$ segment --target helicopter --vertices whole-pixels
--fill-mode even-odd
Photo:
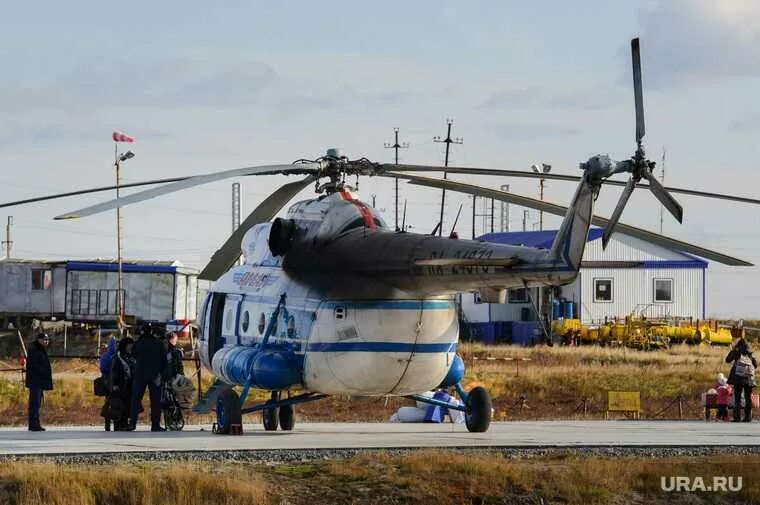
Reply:
[[[360,396],[405,396],[432,405],[463,411],[468,432],[487,432],[492,419],[492,401],[487,390],[478,386],[466,392],[462,384],[466,367],[457,352],[459,331],[456,294],[477,291],[484,302],[504,303],[508,289],[564,285],[577,277],[591,224],[603,226],[605,247],[616,228],[626,234],[731,265],[748,266],[749,262],[618,222],[635,188],[647,188],[680,223],[684,211],[671,192],[759,204],[754,199],[664,186],[653,176],[654,162],[647,160],[643,145],[645,130],[638,38],[631,41],[636,119],[636,149],[632,157],[618,162],[599,154],[580,164],[581,176],[574,176],[479,168],[375,163],[365,158],[352,160],[331,148],[320,158],[284,164],[249,167],[196,176],[146,181],[131,186],[165,184],[61,215],[55,219],[78,219],[204,184],[241,176],[299,175],[267,197],[213,255],[199,277],[213,281],[198,318],[201,363],[217,377],[193,411],[200,413],[216,412],[215,432],[228,435],[241,428],[243,414],[261,411],[264,430],[292,430],[295,425],[295,405],[335,395]],[[394,177],[417,185],[483,196],[564,216],[550,249],[488,243],[390,228],[375,209],[358,199],[351,177]],[[457,181],[420,176],[420,172],[552,178],[579,183],[568,207]],[[592,214],[595,202],[604,184],[625,185],[619,201],[609,220]],[[455,388],[461,403],[442,401],[421,394],[436,388]],[[275,217],[299,192],[313,184],[316,197],[292,204],[283,217]],[[245,406],[252,388],[270,392],[270,400],[255,405]],[[10,203],[3,206],[113,189],[105,187]],[[620,173],[630,174],[625,184],[609,178]]]

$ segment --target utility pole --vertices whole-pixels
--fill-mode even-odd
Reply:
[[[398,133],[399,135],[399,128],[394,128],[394,135],[395,139],[393,144],[387,143],[384,144],[385,148],[393,148],[395,151],[395,164],[399,165],[399,149],[405,148],[409,148],[409,143],[399,143]],[[398,178],[395,178],[395,227],[396,231],[400,231],[399,224],[399,182]]]
[[[11,250],[13,242],[11,239],[11,227],[14,223],[13,222],[13,216],[7,216],[6,233],[6,240],[2,241],[2,245],[6,248],[6,260],[11,259]]]
[[[232,186],[231,205],[232,203],[231,214],[232,221],[231,224],[233,233],[240,227],[241,221],[241,208],[242,204],[241,199],[241,186],[239,182],[233,182]],[[241,265],[245,260],[242,255],[237,259],[237,264]]]
[[[475,240],[476,234],[476,209],[477,197],[476,195],[472,195],[473,202],[472,203],[472,240]]]
[[[463,140],[461,137],[453,139],[451,137],[451,132],[453,123],[452,119],[446,119],[447,127],[447,135],[445,139],[443,139],[439,136],[434,137],[433,141],[439,143],[446,143],[445,152],[445,157],[444,166],[448,167],[450,148],[451,144],[462,144]],[[443,227],[444,211],[446,190],[445,187],[442,191],[439,226],[439,236],[441,236]],[[443,177],[445,181],[447,178],[447,172],[444,170]]]
[[[509,210],[509,203],[502,201],[500,203],[500,232],[509,232],[510,226],[509,219],[510,221]],[[500,190],[504,192],[509,192],[510,186],[507,184],[500,186]]]
[[[232,230],[233,234],[240,226],[241,220],[241,188],[239,182],[233,182],[232,185],[232,207],[231,211],[232,221]]]
[[[665,185],[665,170],[666,150],[664,146],[661,161],[661,181],[660,181],[663,186]],[[663,232],[663,210],[664,206],[660,205],[660,234],[664,233]]]
[[[541,174],[548,174],[551,170],[551,165],[542,162],[541,167],[535,164],[531,167],[534,173]],[[545,179],[542,176],[539,181],[539,192],[540,200],[543,201]],[[539,211],[539,230],[543,232],[543,211]]]

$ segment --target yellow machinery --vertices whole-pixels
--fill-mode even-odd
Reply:
[[[565,338],[568,343],[573,341],[584,344],[612,345],[625,346],[640,349],[663,349],[674,343],[717,345],[730,345],[732,341],[731,331],[727,328],[719,328],[716,323],[713,327],[706,323],[684,326],[669,324],[665,321],[649,319],[643,317],[627,316],[624,321],[609,322],[601,325],[582,325],[579,319],[560,319],[552,321],[551,329],[554,335]]]

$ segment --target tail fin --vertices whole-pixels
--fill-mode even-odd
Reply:
[[[553,243],[549,254],[552,261],[562,262],[576,270],[580,267],[581,260],[585,249],[593,211],[593,205],[599,189],[587,181],[587,176],[584,176],[575,194]]]

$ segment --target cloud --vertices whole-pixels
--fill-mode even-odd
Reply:
[[[580,128],[547,123],[496,123],[489,129],[502,139],[519,140],[556,139],[559,137],[568,137],[577,135],[583,132]]]
[[[533,86],[535,87],[509,88],[501,90],[489,96],[477,106],[481,109],[501,109],[510,110],[521,109],[574,110],[597,110],[606,108],[615,104],[614,98],[609,90],[598,88],[554,88]]]
[[[709,79],[714,76],[756,76],[760,74],[760,3],[740,0],[668,0],[653,3],[641,11],[641,21],[642,55],[646,85],[653,88],[668,86],[684,81]]]

